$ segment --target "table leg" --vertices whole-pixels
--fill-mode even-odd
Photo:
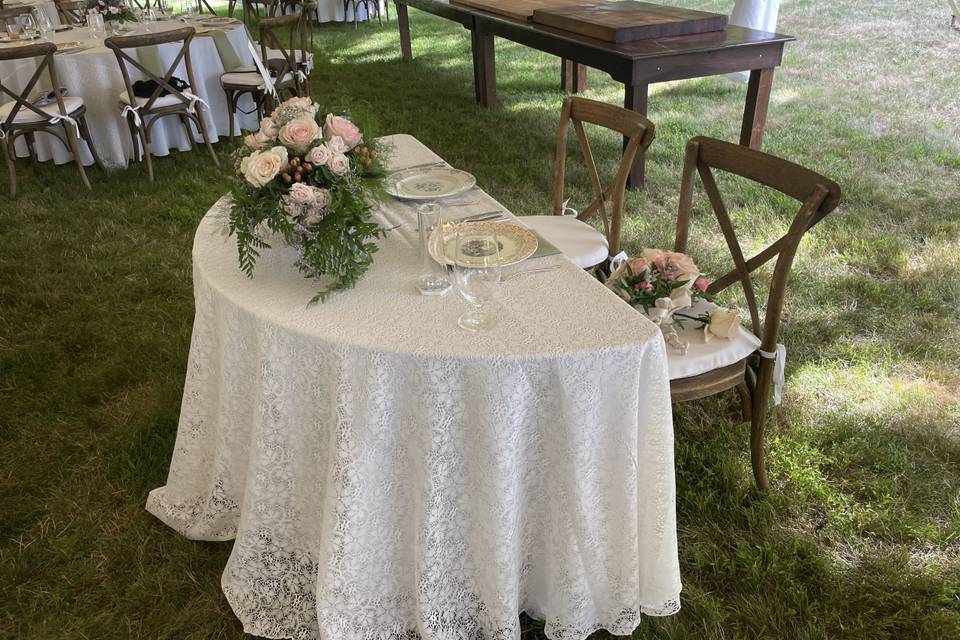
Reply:
[[[395,2],[395,6],[397,18],[402,56],[404,61],[412,61],[412,56],[411,39],[409,26],[408,9],[407,5],[401,2]]]
[[[751,70],[748,86],[740,139],[740,144],[757,150],[761,149],[773,78],[774,68]]]
[[[573,93],[582,93],[586,88],[586,67],[582,65],[564,58],[561,67],[561,90]]]
[[[475,86],[479,105],[485,108],[492,109],[496,108],[497,103],[496,84],[494,36],[475,28],[472,32],[472,41],[475,75]]]
[[[648,84],[631,85],[627,84],[625,88],[624,108],[641,114],[647,116]],[[631,169],[628,181],[628,188],[634,190],[642,188],[644,184],[645,172],[645,155],[639,152]],[[623,144],[626,148],[628,138],[624,138]]]

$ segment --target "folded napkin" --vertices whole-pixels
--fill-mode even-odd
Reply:
[[[551,243],[545,239],[538,233],[531,229],[530,231],[535,235],[538,241],[538,249],[527,259],[532,259],[560,254],[562,252]],[[522,217],[520,217],[518,221],[522,224]]]
[[[146,68],[158,76],[162,77],[166,74],[166,69],[163,65],[160,58],[159,49],[157,45],[151,45],[144,47],[139,47],[136,49],[139,62]]]

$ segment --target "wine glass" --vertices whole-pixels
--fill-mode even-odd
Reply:
[[[158,19],[157,13],[151,8],[148,8],[141,13],[143,25],[147,31],[152,31],[153,27]]]
[[[32,14],[28,13],[21,16],[19,18],[24,37],[31,40],[36,36],[37,28],[37,24]]]
[[[21,23],[17,20],[11,20],[6,23],[5,27],[8,35],[11,40],[19,40],[21,32]]]
[[[103,38],[105,34],[105,27],[103,17],[99,12],[92,12],[87,15],[87,23],[89,34],[92,39],[98,40]]]
[[[494,233],[484,233],[476,230],[471,223],[462,223],[456,227],[456,241],[453,267],[457,288],[461,296],[473,306],[459,318],[458,323],[461,328],[471,331],[478,331],[492,328],[496,323],[496,317],[491,314],[487,305],[493,298],[501,276],[500,242]]]

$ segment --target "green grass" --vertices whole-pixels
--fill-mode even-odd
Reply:
[[[794,270],[783,333],[789,352],[787,393],[768,430],[773,491],[761,496],[752,487],[744,426],[737,423],[733,396],[676,407],[678,508],[684,608],[675,618],[644,621],[636,638],[960,638],[960,289],[960,34],[948,31],[945,2],[784,0],[780,29],[795,36],[775,81],[765,149],[834,177],[844,188],[844,203],[804,241]],[[22,161],[19,199],[0,204],[0,638],[237,638],[243,635],[218,586],[230,545],[186,541],[143,511],[147,491],[164,483],[176,429],[192,319],[190,248],[196,223],[224,190],[225,181],[201,151],[159,159],[153,186],[139,165],[122,172],[91,171],[94,193],[84,194],[74,167],[45,165],[39,177]],[[553,144],[560,103],[558,60],[505,42],[498,42],[499,110],[485,112],[474,105],[467,33],[459,27],[413,11],[415,61],[402,65],[394,26],[326,27],[318,30],[314,96],[330,108],[347,107],[381,133],[410,132],[453,163],[476,174],[481,185],[518,213],[545,213],[550,201]],[[628,196],[626,242],[629,250],[670,244],[684,142],[696,134],[736,139],[745,88],[717,78],[654,86],[649,115],[659,129],[649,157],[647,189]],[[786,224],[781,200],[731,179],[722,182],[742,234],[757,245]],[[719,270],[721,239],[700,197],[691,248],[703,266]],[[587,96],[617,103],[622,89],[593,71]],[[604,166],[615,163],[619,141],[601,135],[595,146]],[[728,11],[732,2],[683,0],[689,6]],[[574,194],[587,193],[583,172],[574,174]],[[535,622],[524,636],[539,636]]]

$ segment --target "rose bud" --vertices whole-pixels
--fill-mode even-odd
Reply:
[[[312,163],[306,162],[304,163],[303,163],[302,167],[304,171],[308,172],[312,171],[313,167]]]
[[[295,166],[299,165],[300,161],[299,157],[295,157],[290,160],[290,165]]]
[[[379,151],[375,149],[371,153],[372,157],[376,158],[377,157],[379,156]]]
[[[301,172],[297,171],[293,176],[294,180],[298,182],[302,180],[302,176]]]
[[[282,175],[282,178],[284,182],[289,184],[292,180],[290,175],[286,173]]]

